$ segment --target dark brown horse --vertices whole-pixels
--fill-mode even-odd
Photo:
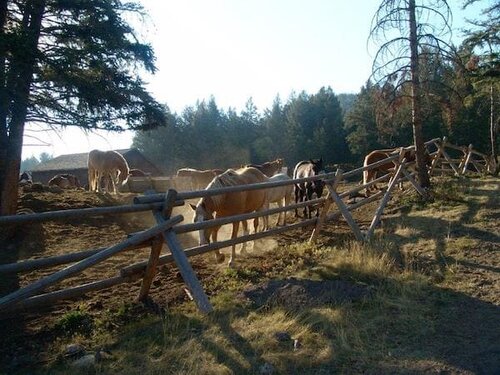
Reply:
[[[280,158],[277,159],[273,161],[267,162],[266,162],[262,164],[249,164],[245,166],[248,167],[252,167],[256,168],[266,175],[267,177],[271,177],[276,174],[281,172],[282,169],[284,164],[284,159]]]

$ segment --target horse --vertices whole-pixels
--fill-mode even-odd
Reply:
[[[371,181],[379,177],[395,170],[397,166],[397,160],[391,160],[376,167],[363,171],[363,185],[365,185]],[[402,148],[393,148],[389,149],[375,150],[366,155],[364,161],[363,166],[366,167],[371,164],[388,158],[395,152],[399,151]],[[404,157],[406,162],[413,163],[416,161],[416,150],[412,147],[407,148],[403,148]],[[431,166],[432,159],[428,152],[425,150],[425,163],[427,166]],[[366,196],[368,197],[373,190],[378,190],[375,184],[366,188]],[[399,186],[402,190],[402,181]],[[416,165],[411,168],[416,170]]]
[[[311,200],[314,193],[319,199],[322,195],[325,183],[321,180],[315,180],[306,182],[298,183],[294,185],[295,203]],[[301,161],[294,166],[293,179],[297,179],[316,176],[323,170],[323,160],[321,158],[317,160],[310,159],[309,161]],[[307,205],[303,210],[304,217],[311,218],[311,208]],[[299,218],[298,210],[295,208],[295,216]],[[316,216],[319,216],[319,210],[316,208]]]
[[[213,219],[215,212],[215,217],[218,218],[253,212],[262,210],[267,195],[263,189],[255,190],[218,194],[220,195],[202,197],[195,206],[191,204],[191,207],[194,211],[193,222],[201,222]],[[264,174],[257,169],[252,167],[245,167],[237,170],[229,169],[223,173],[213,178],[205,190],[256,183],[266,182],[268,179]],[[213,242],[217,241],[217,233],[220,227],[214,227],[199,231],[199,240],[200,246],[209,243],[211,237]],[[236,238],[239,227],[239,221],[232,222],[232,239]],[[231,257],[228,265],[232,268],[235,257],[235,244],[231,249]],[[224,261],[224,255],[216,249],[216,259],[219,263]],[[244,236],[248,234],[247,222],[242,220]],[[245,242],[241,251],[243,252],[245,248]]]
[[[75,175],[71,174],[58,174],[51,178],[48,182],[48,186],[57,186],[63,189],[76,188],[80,188],[80,184],[78,179]]]
[[[115,151],[107,151],[93,150],[89,152],[88,161],[88,171],[89,187],[90,191],[101,192],[101,179],[106,176],[106,191],[110,190],[109,184],[114,194],[117,194],[116,185],[125,185],[128,179],[130,170],[127,162],[121,154]]]
[[[266,211],[269,207],[270,203],[277,203],[280,208],[284,205],[286,206],[290,204],[293,190],[293,184],[289,184],[291,185],[286,185],[274,187],[265,190],[266,196],[266,200],[263,207]],[[291,181],[291,178],[287,174],[282,173],[276,174],[268,179],[269,182],[286,181]],[[264,216],[264,230],[268,230],[269,226],[268,222],[269,220],[268,216]],[[280,224],[282,212],[280,212],[275,226],[279,226]],[[286,225],[286,210],[283,213],[283,226]]]
[[[249,164],[244,166],[247,167],[253,167],[258,169],[268,177],[271,177],[281,171],[284,164],[284,160],[285,159],[281,158],[276,159],[276,160],[263,163],[264,164]]]
[[[32,185],[33,183],[33,181],[31,173],[27,171],[25,171],[20,175],[18,184],[22,187],[28,185]]]
[[[200,190],[205,189],[212,180],[217,176],[224,172],[224,170],[220,169],[199,170],[191,168],[182,168],[177,171],[176,177],[189,177],[191,181],[191,186],[192,190]]]

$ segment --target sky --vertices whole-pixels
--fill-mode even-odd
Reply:
[[[185,107],[195,105],[198,100],[207,100],[213,95],[219,108],[226,110],[230,107],[238,111],[242,110],[250,97],[260,111],[270,107],[278,94],[283,102],[294,92],[316,93],[321,87],[331,87],[335,93],[357,93],[369,78],[375,49],[368,44],[371,21],[381,0],[338,1],[334,0],[188,0],[178,1],[140,0],[150,16],[137,29],[142,40],[151,44],[155,50],[157,71],[155,75],[143,75],[147,88],[160,103],[168,105],[172,112],[181,113]],[[93,149],[109,150],[131,147],[133,132],[117,133],[103,132],[88,134],[73,126],[61,131],[25,132],[39,139],[25,137],[23,159],[45,152],[55,157],[62,154],[87,152]],[[463,18],[477,16],[478,10],[473,8],[466,14],[460,9],[461,0],[448,0],[452,7],[454,28],[464,27]],[[457,41],[462,40],[456,29],[454,35]],[[46,146],[36,146],[41,140]]]

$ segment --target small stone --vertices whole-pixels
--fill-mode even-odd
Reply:
[[[82,345],[73,343],[66,346],[64,351],[63,353],[64,357],[69,358],[74,358],[82,356],[85,352],[85,348]]]
[[[277,340],[281,342],[285,342],[290,341],[292,340],[291,336],[286,332],[276,332],[274,335]]]
[[[262,375],[272,375],[274,372],[274,368],[271,364],[267,363],[262,364],[259,369],[259,374]]]
[[[94,366],[96,362],[96,358],[95,354],[87,354],[76,360],[70,364],[74,367],[82,368],[86,368]]]

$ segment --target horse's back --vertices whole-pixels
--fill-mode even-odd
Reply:
[[[244,213],[252,212],[262,207],[265,201],[265,191],[261,189],[256,190],[245,190],[237,192],[226,193],[212,197],[213,203],[218,216],[226,216]],[[219,188],[257,183],[269,181],[267,177],[257,169],[252,167],[244,167],[236,170],[229,169],[214,178],[207,188],[208,189]]]
[[[266,192],[267,196],[267,200],[272,203],[291,195],[293,191],[293,186],[292,184],[286,185],[269,188]],[[273,176],[267,180],[270,182],[291,181],[291,178],[285,174],[281,173]]]

